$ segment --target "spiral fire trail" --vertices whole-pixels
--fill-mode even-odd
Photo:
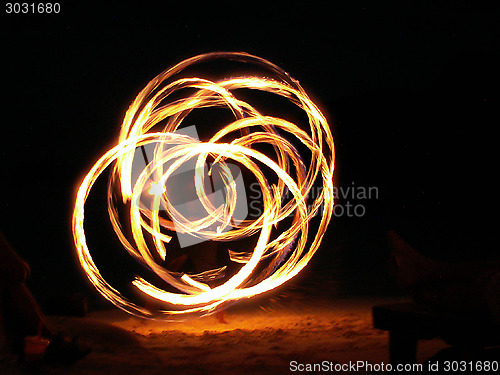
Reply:
[[[126,312],[145,318],[170,320],[185,316],[210,314],[239,300],[257,295],[278,287],[299,273],[307,264],[318,248],[332,215],[333,198],[334,144],[328,123],[321,112],[298,83],[279,67],[261,58],[245,53],[206,53],[187,59],[156,76],[137,96],[126,113],[117,144],[103,155],[92,167],[82,181],[77,193],[72,221],[73,237],[80,263],[90,281],[105,298]],[[166,308],[147,309],[125,298],[103,278],[94,262],[87,244],[84,226],[85,203],[97,178],[109,167],[111,171],[108,190],[108,212],[114,231],[128,253],[169,285],[168,291],[138,277],[131,283],[141,292],[164,304]],[[220,268],[197,274],[175,272],[164,266],[172,237],[169,232],[186,233],[201,240],[234,241],[259,233],[253,252],[229,251],[232,260],[242,265],[238,272],[220,285],[210,286],[210,282],[225,270]],[[196,220],[183,215],[169,197],[168,180],[184,165],[192,160],[196,162],[192,181],[205,216]],[[218,131],[206,142],[178,133],[183,121],[193,110],[211,107],[229,109],[235,119]],[[240,89],[261,91],[273,94],[291,102],[305,113],[308,124],[302,128],[284,119],[263,114],[238,96]],[[262,210],[258,219],[233,221],[238,199],[238,189],[230,167],[230,163],[236,163],[252,173],[262,193]],[[179,76],[187,69],[202,63],[219,60],[243,63],[266,71],[264,76],[236,76],[219,80]],[[205,179],[216,172],[225,186],[225,203],[217,205],[209,198]],[[146,145],[155,151],[135,180],[133,166],[135,152]],[[118,211],[114,190],[119,190],[120,201],[129,213],[131,234],[125,235]],[[276,155],[267,156],[258,150],[258,144],[270,145]],[[310,234],[309,220],[320,215],[316,233]],[[278,234],[271,234],[284,219],[292,221]],[[306,161],[299,153],[297,143],[311,154]],[[320,193],[310,200],[308,195],[318,184]],[[277,183],[269,183],[269,173],[274,173]],[[208,164],[212,166],[208,173],[199,172]]]

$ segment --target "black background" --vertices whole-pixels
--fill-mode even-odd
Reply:
[[[36,293],[55,289],[91,291],[77,265],[73,249],[70,224],[74,195],[79,182],[92,163],[115,143],[125,111],[140,89],[162,70],[190,56],[211,51],[245,51],[273,61],[299,80],[328,116],[335,138],[337,153],[336,183],[340,186],[376,186],[380,197],[367,201],[365,218],[334,218],[327,236],[327,242],[318,255],[327,273],[331,263],[339,261],[330,251],[332,247],[343,248],[343,274],[381,274],[388,251],[383,244],[384,231],[395,227],[427,255],[454,261],[497,256],[498,191],[497,186],[498,68],[499,12],[495,2],[469,1],[370,2],[346,1],[333,3],[309,2],[280,4],[249,2],[239,4],[191,3],[185,7],[169,2],[104,5],[61,2],[60,14],[4,14],[2,19],[3,95],[1,146],[1,230],[33,269],[31,285]]]

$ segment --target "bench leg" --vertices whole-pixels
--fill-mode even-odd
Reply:
[[[402,364],[416,363],[416,359],[417,343],[418,339],[413,335],[409,334],[406,332],[398,330],[392,330],[389,337],[390,339],[390,360],[391,364],[404,363]]]

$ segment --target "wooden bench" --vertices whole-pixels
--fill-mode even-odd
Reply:
[[[372,311],[374,328],[389,331],[390,342],[389,346],[391,363],[416,363],[417,344],[419,339],[431,339],[439,337],[443,339],[451,346],[459,346],[481,348],[500,344],[500,327],[490,320],[477,317],[436,313],[419,307],[412,302],[374,306]]]

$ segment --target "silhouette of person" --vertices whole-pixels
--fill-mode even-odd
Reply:
[[[2,326],[6,341],[12,353],[24,357],[24,344],[25,338],[35,336],[42,337],[49,341],[45,357],[49,362],[65,364],[72,364],[90,352],[90,348],[86,345],[60,335],[55,335],[49,328],[40,308],[25,283],[30,273],[30,266],[19,257],[9,244],[0,231],[0,325]]]

